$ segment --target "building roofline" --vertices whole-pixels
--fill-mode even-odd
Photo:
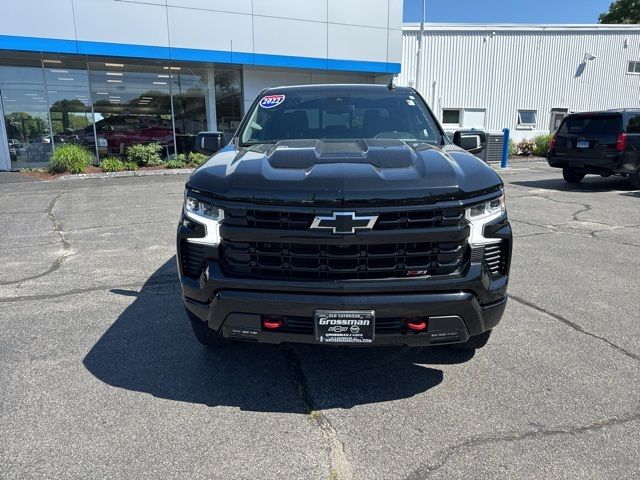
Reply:
[[[0,34],[0,50],[89,55],[93,56],[150,59],[165,61],[182,61],[206,63],[222,63],[248,65],[262,67],[275,67],[332,71],[349,71],[383,75],[400,73],[401,63],[381,62],[353,59],[353,60],[333,58],[293,56],[224,50],[211,50],[166,46],[90,41],[75,39],[68,39],[7,35]]]
[[[626,24],[511,24],[469,23],[425,23],[424,27],[426,31],[450,31],[454,32],[459,31],[477,32],[492,31],[512,31],[565,32],[596,31],[601,32],[606,31],[613,32],[640,33],[640,24],[634,24],[630,25]],[[418,31],[420,28],[420,23],[403,23],[403,31]]]

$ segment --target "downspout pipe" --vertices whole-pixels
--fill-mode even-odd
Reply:
[[[422,92],[421,86],[422,78],[422,66],[423,48],[424,26],[425,20],[426,0],[422,0],[422,14],[419,34],[418,41],[418,45],[416,63],[415,88],[420,92]]]
[[[438,80],[434,80],[432,86],[432,91],[431,108],[434,112],[438,111],[439,113],[439,107],[438,109],[436,104],[437,98],[437,88],[439,83]]]

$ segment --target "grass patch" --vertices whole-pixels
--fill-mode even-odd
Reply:
[[[53,173],[67,173],[78,174],[83,173],[91,163],[93,156],[89,150],[82,146],[74,144],[68,144],[56,147],[51,154],[51,162],[50,171]]]
[[[123,161],[116,157],[108,157],[101,161],[100,167],[103,172],[117,172],[125,170],[125,165]]]
[[[545,157],[549,150],[551,141],[553,137],[553,134],[548,134],[546,135],[540,135],[535,137],[533,141],[534,141],[535,145],[533,152],[534,156]]]

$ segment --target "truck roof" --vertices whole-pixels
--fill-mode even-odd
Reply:
[[[373,84],[315,84],[313,85],[302,85],[282,86],[265,89],[262,93],[275,94],[293,92],[304,93],[302,92],[327,91],[338,91],[342,92],[347,91],[362,93],[385,92],[393,91],[407,93],[414,92],[412,88],[395,86],[394,90],[390,90],[387,85]]]
[[[640,114],[640,108],[621,108],[617,109],[613,109],[598,111],[574,112],[569,115],[581,116],[588,115],[593,116],[600,115],[623,114]]]

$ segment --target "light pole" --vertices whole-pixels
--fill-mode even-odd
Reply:
[[[415,76],[416,88],[419,92],[421,91],[422,71],[422,52],[424,32],[424,26],[426,14],[426,0],[422,0],[422,11],[420,29],[419,33],[417,54],[416,65],[416,74]]]

